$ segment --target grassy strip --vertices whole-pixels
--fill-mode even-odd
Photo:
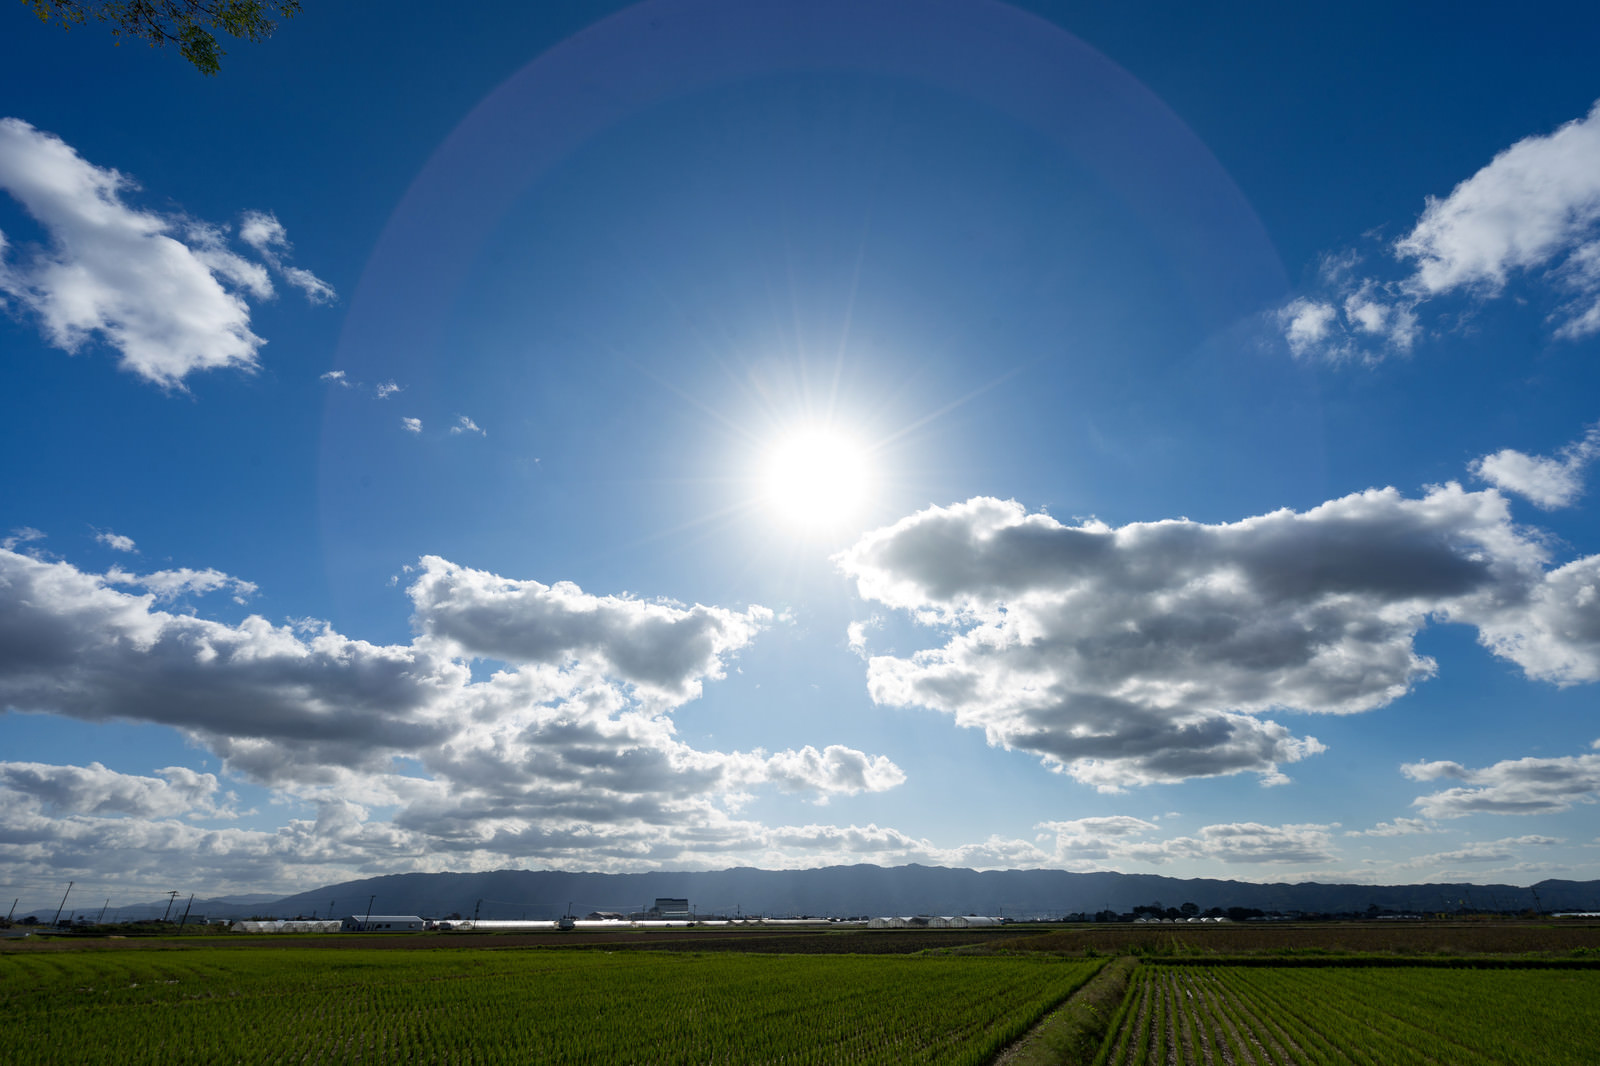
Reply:
[[[1058,1008],[1045,1017],[1029,1034],[995,1059],[995,1066],[1058,1066],[1062,1064],[1091,1063],[1099,1051],[1114,1018],[1120,1017],[1130,980],[1138,965],[1138,960],[1130,956],[1113,960]]]
[[[1181,967],[1186,966],[1205,967],[1330,968],[1430,969],[1587,970],[1600,969],[1600,958],[1472,956],[1406,956],[1330,955],[1297,956],[1229,956],[1148,958],[1143,960],[1153,965]]]

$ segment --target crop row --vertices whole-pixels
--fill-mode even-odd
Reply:
[[[383,1061],[433,1063],[983,1063],[1093,974],[1099,962],[1041,957],[920,956],[916,957],[684,955],[544,951],[332,952],[289,948],[245,953],[217,949],[0,956],[0,1014],[8,1018],[7,1055],[19,1063]]]
[[[1596,1029],[1596,1003],[1600,1001],[1600,973],[1587,970],[1452,970],[1428,968],[1382,969],[1160,966],[1144,966],[1099,1057],[1103,1066],[1222,1062],[1260,1066],[1410,1063],[1449,1066],[1589,1066],[1600,1061],[1600,1029]]]

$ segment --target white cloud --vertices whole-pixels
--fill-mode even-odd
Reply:
[[[853,654],[864,660],[868,658],[866,646],[868,630],[882,628],[882,619],[875,615],[871,619],[864,621],[853,621],[847,624],[847,646]]]
[[[1379,823],[1368,830],[1354,830],[1346,832],[1346,836],[1363,836],[1390,837],[1432,833],[1437,831],[1433,824],[1425,820],[1401,817],[1388,822]]]
[[[406,431],[416,434],[420,434],[423,427],[422,421],[418,418],[412,417],[402,417],[401,420],[403,427]]]
[[[1180,836],[1162,840],[1147,839],[1159,828],[1155,823],[1126,815],[1041,823],[1039,828],[1055,834],[1057,859],[1068,865],[1114,861],[1121,863],[1136,862],[1160,865],[1179,860],[1196,860],[1234,865],[1325,862],[1334,857],[1330,825],[1315,824],[1264,825],[1259,823],[1229,823],[1204,826],[1195,836]]]
[[[417,636],[409,645],[373,645],[314,622],[278,627],[254,615],[233,626],[162,609],[163,598],[242,584],[217,570],[176,570],[138,577],[115,570],[102,575],[8,551],[0,553],[0,707],[16,711],[168,725],[223,760],[223,772],[269,787],[280,802],[316,810],[315,820],[293,820],[275,833],[203,830],[172,818],[225,817],[213,778],[172,768],[143,779],[98,768],[10,768],[0,784],[32,799],[0,805],[0,859],[20,870],[153,872],[187,855],[199,877],[269,883],[354,875],[366,863],[394,870],[495,868],[534,861],[602,869],[725,864],[725,855],[768,858],[775,830],[734,817],[754,789],[769,788],[820,799],[896,787],[905,775],[890,759],[836,744],[770,753],[702,751],[677,738],[670,713],[697,695],[770,620],[765,608],[734,610],[588,595],[573,585],[513,581],[432,558],[423,560],[412,588]],[[467,660],[487,656],[497,661],[493,673],[475,682]]]
[[[488,658],[525,664],[561,665],[575,659],[592,662],[597,668],[634,686],[651,701],[680,702],[700,695],[701,678],[722,678],[725,658],[749,643],[772,619],[772,611],[759,606],[740,611],[697,605],[691,608],[624,597],[587,595],[568,581],[547,586],[535,581],[520,581],[458,566],[435,556],[425,556],[409,592],[421,629],[453,655]]]
[[[1423,214],[1412,232],[1395,244],[1398,257],[1416,262],[1416,270],[1408,285],[1427,297],[1462,288],[1497,296],[1512,272],[1545,266],[1579,251],[1582,265],[1592,260],[1595,224],[1600,221],[1600,106],[1598,102],[1586,117],[1569,122],[1549,135],[1527,137],[1497,155],[1491,162],[1441,200],[1429,197]],[[1579,289],[1587,287],[1587,278],[1578,278]]]
[[[159,771],[160,777],[146,777],[115,772],[96,762],[84,767],[21,762],[0,762],[0,790],[11,792],[11,802],[35,801],[49,811],[86,815],[127,815],[158,818],[185,815],[210,818],[231,816],[232,812],[218,806],[219,786],[216,776],[182,767],[168,767]]]
[[[1385,706],[1434,673],[1436,665],[1414,649],[1414,635],[1432,619],[1477,625],[1481,642],[1534,678],[1564,684],[1600,678],[1600,559],[1592,556],[1549,571],[1543,539],[1514,527],[1504,498],[1496,491],[1468,492],[1451,483],[1412,500],[1389,488],[1346,496],[1301,513],[1283,510],[1219,526],[1176,520],[1111,527],[1092,522],[1071,527],[1012,502],[980,497],[948,508],[933,507],[867,535],[835,559],[865,598],[911,612],[916,621],[944,632],[944,643],[906,657],[874,656],[868,663],[868,693],[882,705],[921,706],[951,714],[958,725],[984,729],[990,743],[1037,753],[1046,764],[1103,789],[1249,771],[1271,784],[1283,781],[1279,768],[1323,749],[1263,716],[1272,712],[1354,713]]]
[[[346,372],[342,370],[332,370],[319,375],[319,380],[339,385],[346,388],[352,387],[351,384],[347,379]]]
[[[1322,295],[1296,298],[1277,317],[1291,351],[1297,356],[1375,362],[1390,354],[1408,352],[1421,332],[1415,312],[1423,303],[1454,292],[1480,301],[1500,296],[1514,275],[1525,274],[1554,284],[1563,303],[1553,317],[1558,337],[1574,339],[1600,332],[1600,105],[1598,101],[1588,114],[1546,135],[1529,136],[1508,148],[1442,198],[1429,196],[1415,227],[1388,250],[1397,264],[1410,265],[1411,274],[1390,283],[1354,275],[1351,256],[1326,262],[1319,285]]]
[[[1583,474],[1586,468],[1600,453],[1600,424],[1589,428],[1584,437],[1563,447],[1555,457],[1531,456],[1508,448],[1474,461],[1469,467],[1473,475],[1503,490],[1523,496],[1539,507],[1548,510],[1569,506],[1583,493]]]
[[[1407,864],[1411,866],[1436,867],[1447,864],[1495,862],[1499,863],[1516,862],[1520,857],[1520,849],[1531,847],[1550,847],[1562,844],[1561,839],[1538,835],[1528,835],[1472,844],[1462,849],[1433,853],[1419,856]]]
[[[46,534],[34,527],[20,527],[12,530],[10,535],[4,538],[0,538],[0,549],[11,551],[22,545],[45,538]]]
[[[107,531],[98,531],[95,538],[98,542],[116,551],[128,553],[137,551],[133,538]]]
[[[1454,818],[1479,813],[1504,814],[1544,814],[1564,811],[1579,803],[1593,803],[1600,788],[1600,754],[1560,757],[1504,760],[1476,770],[1451,761],[1426,761],[1402,765],[1402,773],[1416,781],[1449,779],[1461,782],[1460,786],[1416,798],[1414,803],[1427,818]]]
[[[302,293],[312,304],[328,304],[338,297],[333,288],[309,271],[288,264],[285,258],[291,249],[285,229],[276,217],[269,213],[246,211],[241,218],[240,238],[255,249],[271,268]]]
[[[791,790],[817,791],[824,797],[831,793],[854,794],[864,791],[877,792],[895,787],[906,781],[903,771],[885,756],[871,757],[859,751],[839,745],[829,745],[823,752],[809,746],[797,751],[786,751],[773,756],[765,762],[766,780]]]
[[[274,254],[279,250],[288,248],[287,234],[281,223],[271,213],[247,212],[242,217],[240,228],[240,238],[261,254]]]
[[[374,394],[377,399],[385,399],[392,395],[402,391],[402,387],[392,381],[388,381],[380,384],[375,387]]]
[[[96,335],[120,351],[122,366],[156,384],[177,389],[191,372],[226,367],[253,369],[263,340],[250,331],[247,297],[264,300],[273,294],[266,270],[226,248],[224,230],[201,222],[133,208],[122,199],[137,186],[120,172],[91,165],[60,139],[15,118],[0,119],[0,184],[48,233],[52,245],[16,256],[0,234],[0,291],[38,316],[49,344],[73,353]],[[257,233],[248,214],[241,236]]]
[[[1293,353],[1300,356],[1323,351],[1337,325],[1338,311],[1332,304],[1304,298],[1298,298],[1289,304],[1279,313],[1288,343]]]
[[[451,427],[450,432],[453,436],[465,433],[476,433],[480,435],[487,435],[469,416],[461,415],[458,419],[457,424]]]
[[[243,602],[258,591],[257,586],[214,569],[196,570],[184,568],[152,572],[144,575],[136,575],[114,566],[103,577],[107,583],[144,588],[158,601],[170,601],[187,594],[203,594],[219,590],[231,590],[237,602]],[[132,542],[128,540],[129,547],[121,550],[131,550]]]
[[[1197,837],[1179,837],[1163,842],[1149,852],[1149,861],[1160,861],[1154,857],[1159,854],[1168,859],[1203,859],[1230,864],[1277,863],[1305,863],[1330,861],[1334,856],[1330,833],[1332,826],[1317,824],[1294,824],[1271,826],[1258,823],[1228,823],[1203,827]]]

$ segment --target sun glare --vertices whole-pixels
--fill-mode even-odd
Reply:
[[[807,429],[788,434],[768,452],[761,475],[765,500],[786,523],[810,529],[834,526],[857,514],[865,503],[871,480],[869,452],[848,436],[832,429]]]

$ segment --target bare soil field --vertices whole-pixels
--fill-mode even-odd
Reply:
[[[1253,955],[1382,954],[1398,956],[1506,955],[1569,955],[1582,952],[1600,953],[1600,921],[1506,919],[1453,921],[1285,923],[1231,923],[1211,925],[1163,925],[1107,924],[1078,926],[1011,940],[1004,945],[1010,949],[1071,954],[1090,952],[1118,955]]]
[[[869,930],[860,928],[797,930],[792,928],[724,927],[590,931],[536,931],[503,933],[341,934],[196,934],[156,936],[41,935],[0,941],[0,952],[156,950],[205,946],[244,950],[280,947],[422,951],[446,949],[589,949],[605,951],[730,952],[744,954],[896,955],[923,952],[1003,953],[1020,952],[1072,955],[1128,955],[1171,958],[1196,957],[1376,955],[1394,957],[1499,956],[1600,959],[1600,922],[1507,919],[1482,921],[1275,923],[1235,923],[1204,926],[1112,924],[1035,927],[1013,925],[992,929]]]

